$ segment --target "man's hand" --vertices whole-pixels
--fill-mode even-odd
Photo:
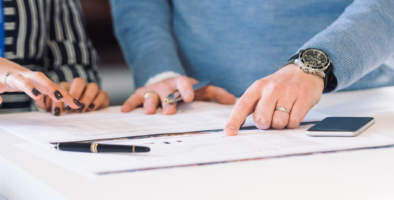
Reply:
[[[182,97],[184,102],[190,102],[194,100],[212,101],[216,101],[222,104],[235,104],[235,96],[229,93],[222,88],[217,87],[210,85],[202,88],[194,92],[192,86],[199,82],[194,79],[183,76],[179,76],[181,77],[172,78],[144,87],[138,88],[134,94],[124,103],[121,109],[122,112],[129,112],[139,106],[143,105],[145,114],[155,114],[157,107],[161,104],[163,108],[163,114],[167,115],[171,115],[176,113],[176,103],[170,104],[164,102],[165,98],[170,94],[177,90],[179,91]],[[144,99],[144,94],[148,92],[148,93]]]
[[[77,109],[73,109],[67,105],[62,102],[54,102],[46,96],[42,99],[36,101],[37,106],[42,109],[49,110],[56,116],[60,116],[65,109],[70,111],[74,111],[80,113],[89,111],[93,111],[99,109],[108,107],[109,103],[109,98],[106,92],[100,91],[98,85],[95,83],[90,83],[86,85],[84,80],[80,78],[75,78],[71,84],[67,82],[62,82],[58,85],[66,91],[68,91],[71,95],[73,97],[79,101],[81,106]]]
[[[256,126],[260,129],[268,129],[272,127],[276,129],[291,128],[297,128],[301,122],[312,107],[318,103],[322,95],[324,83],[322,78],[312,74],[308,74],[299,69],[297,65],[292,64],[285,67],[273,74],[257,81],[251,85],[236,104],[226,125],[224,131],[226,135],[236,135],[240,127],[250,113],[254,111],[253,116]],[[276,110],[277,106],[286,108],[290,110],[290,114],[284,111]]]

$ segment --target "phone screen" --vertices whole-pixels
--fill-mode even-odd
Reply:
[[[367,124],[375,118],[372,117],[327,117],[309,129],[307,130],[310,131],[345,131],[354,132],[359,130],[365,126]]]

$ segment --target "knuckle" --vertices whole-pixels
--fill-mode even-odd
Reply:
[[[41,72],[32,72],[33,75],[32,76],[33,78],[38,79],[47,78],[45,74]]]
[[[177,79],[177,80],[182,82],[187,81],[189,81],[189,78],[188,77],[183,75],[184,76],[179,76]]]
[[[237,105],[238,108],[242,110],[250,108],[249,107],[249,103],[244,100],[240,101],[239,101]]]
[[[254,82],[251,86],[250,88],[253,90],[261,88],[265,85],[266,85],[266,80],[262,79],[258,80],[254,81]]]
[[[97,96],[94,94],[85,94],[83,99],[84,99],[87,100],[85,99],[91,100],[89,99],[93,99]]]
[[[164,81],[159,82],[157,83],[157,87],[162,88],[166,88],[168,86],[168,82]]]
[[[262,125],[265,127],[270,125],[270,120],[265,117],[261,115],[256,115],[254,118],[254,120],[257,124]]]
[[[84,80],[79,77],[77,77],[73,79],[73,81],[78,82],[84,82]]]
[[[272,88],[275,90],[286,90],[290,87],[292,87],[286,83],[282,82],[276,82],[276,83],[272,85]]]
[[[303,119],[302,117],[298,116],[291,116],[289,124],[298,124],[296,125],[300,124]]]
[[[311,95],[311,93],[308,87],[302,87],[301,89],[300,87],[299,94],[303,97],[310,97]]]
[[[65,87],[69,85],[69,83],[67,82],[63,82],[59,83],[60,88],[61,87]]]
[[[100,91],[100,95],[102,95],[104,97],[108,97],[108,96],[107,92],[103,91]]]
[[[99,88],[97,84],[93,82],[92,82],[88,84],[87,87],[97,90],[99,89],[97,88]]]
[[[260,86],[265,84],[266,82],[266,80],[264,79],[258,79],[260,80],[256,80],[253,84],[254,85],[259,85]]]
[[[142,88],[138,88],[135,92],[135,94],[143,95],[144,91],[144,89]]]
[[[52,90],[60,90],[61,89],[60,86],[54,83],[49,81],[49,82],[45,84],[49,87],[47,88],[50,88]]]
[[[24,79],[24,77],[20,74],[15,74],[14,77],[16,79]]]
[[[273,127],[276,128],[284,128],[287,124],[287,123],[284,119],[280,118],[275,118],[273,121]]]
[[[28,82],[24,82],[21,86],[23,88],[19,88],[25,91],[29,90],[29,92],[32,87]]]

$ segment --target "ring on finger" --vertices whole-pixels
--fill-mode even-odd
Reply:
[[[153,92],[147,91],[149,92],[145,92],[143,96],[144,98],[145,99],[149,97],[151,95],[158,95],[154,92]]]
[[[7,71],[5,71],[4,74],[5,78],[4,79],[4,83],[8,88],[12,88],[7,84],[6,80],[7,82],[7,77],[11,74]]]
[[[277,105],[276,110],[278,110],[283,111],[289,114],[290,114],[290,110],[286,108],[278,106]]]

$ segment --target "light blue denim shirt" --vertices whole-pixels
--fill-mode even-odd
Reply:
[[[279,70],[289,57],[300,49],[317,48],[326,52],[333,62],[335,75],[338,81],[337,90],[363,89],[383,86],[394,85],[394,66],[385,65],[386,60],[393,59],[394,51],[394,0],[325,0],[229,0],[223,1],[201,0],[111,0],[115,31],[129,66],[133,70],[137,87],[143,86],[148,79],[160,73],[170,71],[196,78],[198,80],[211,79],[214,85],[224,88],[236,96],[241,96],[252,83]]]

